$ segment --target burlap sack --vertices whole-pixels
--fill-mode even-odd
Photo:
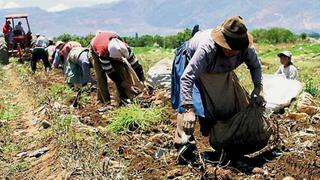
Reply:
[[[260,107],[254,104],[250,104],[247,108],[241,111],[227,121],[219,121],[214,124],[211,130],[210,135],[210,143],[212,147],[219,150],[223,149],[227,151],[236,153],[241,154],[247,154],[252,153],[261,149],[266,146],[273,131],[270,118],[266,115],[264,107]]]
[[[207,74],[201,77],[201,82],[204,88],[205,101],[208,112],[212,119],[214,119],[210,134],[209,140],[212,147],[219,150],[223,149],[229,151],[237,151],[234,153],[244,154],[254,152],[261,149],[267,144],[272,132],[271,124],[268,117],[266,116],[264,107],[259,107],[252,104],[248,105],[249,100],[247,91],[239,84],[239,81],[234,72],[229,72],[231,73]]]
[[[207,112],[205,117],[213,120],[213,122],[217,120],[225,120],[230,118],[243,109],[246,108],[249,103],[249,96],[245,89],[239,84],[239,81],[235,73],[233,72],[221,73],[211,73],[205,74],[200,77],[200,81],[202,86],[203,96],[204,96],[203,101],[205,107]]]
[[[228,72],[226,73],[217,73],[205,74],[200,77],[204,99],[204,105],[207,111],[206,118],[209,118],[209,122],[213,122],[206,125],[211,127],[209,140],[212,147],[217,150],[225,150],[240,154],[246,154],[254,152],[263,148],[267,143],[273,131],[272,130],[271,123],[265,113],[265,108],[256,106],[255,104],[249,104],[249,96],[245,89],[240,85],[237,77],[234,72]],[[178,144],[183,144],[187,140],[189,140],[190,136],[186,136],[182,129],[183,121],[179,115],[177,117],[177,127],[174,141]]]
[[[127,96],[127,97],[131,99],[135,97],[137,94],[142,92],[144,88],[144,86],[139,80],[135,72],[131,66],[125,58],[121,59],[123,60],[116,59],[118,60],[112,60],[111,63],[115,70],[117,72],[121,75],[124,81],[131,85],[131,89],[125,89],[125,93]]]
[[[234,72],[229,72],[225,73],[210,73],[201,75],[200,79],[201,83],[201,87],[203,92],[202,95],[203,102],[206,112],[207,123],[205,124],[206,128],[210,129],[217,120],[225,120],[230,118],[243,109],[245,109],[249,103],[249,98],[248,94],[245,90],[239,83],[238,79]],[[183,122],[182,115],[178,113],[177,118],[177,127],[175,132],[175,136],[174,140],[175,144],[185,144],[192,137],[185,134],[183,130]]]

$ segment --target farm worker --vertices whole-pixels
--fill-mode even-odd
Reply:
[[[45,48],[46,47],[38,46],[37,46],[32,49],[32,51],[31,64],[31,70],[32,70],[34,74],[36,70],[37,62],[38,60],[42,59],[44,64],[45,68],[46,71],[51,70],[51,66],[49,61],[48,60],[48,54]]]
[[[291,62],[292,55],[290,51],[284,51],[282,52],[281,52],[277,55],[280,59],[280,63],[282,64],[277,71],[276,74],[280,75],[288,79],[297,80],[298,80],[298,72],[297,68],[293,65],[292,60]]]
[[[20,20],[17,25],[14,27],[14,31],[19,31],[19,35],[20,34],[24,35],[25,33],[25,32],[22,26],[22,22]]]
[[[143,69],[138,60],[134,55],[131,49],[122,39],[119,35],[113,32],[104,31],[102,32],[98,32],[95,37],[90,41],[91,48],[90,48],[94,62],[94,66],[96,73],[97,77],[98,93],[98,98],[102,103],[106,103],[110,102],[110,95],[108,89],[108,84],[107,77],[109,77],[116,85],[119,95],[121,102],[128,103],[130,98],[137,94],[134,90],[136,87],[141,89],[145,80]],[[129,75],[131,78],[131,82],[128,78]]]
[[[52,55],[53,60],[52,67],[53,68],[57,68],[61,63],[62,65],[62,62],[61,57],[59,52],[61,48],[65,43],[62,41],[58,41],[55,43],[55,47],[56,46],[54,51]]]
[[[52,63],[54,58],[54,53],[56,50],[56,46],[54,44],[52,39],[50,37],[48,40],[48,47],[47,45],[46,50],[48,54],[48,59],[50,63]]]
[[[67,57],[65,65],[65,72],[66,80],[68,84],[72,84],[76,87],[78,87],[85,84],[89,82],[94,83],[95,83],[95,79],[94,81],[90,76],[90,65],[91,57],[90,59],[89,49],[87,49],[80,47],[76,47],[71,49],[68,56]]]
[[[5,25],[4,25],[2,30],[6,40],[7,40],[8,43],[9,41],[10,46],[13,46],[13,33],[12,29],[13,30],[10,24],[12,23],[8,20],[9,21],[6,21]]]
[[[263,99],[260,94],[262,90],[262,80],[261,63],[255,51],[251,46],[253,43],[253,37],[247,32],[247,28],[243,19],[239,16],[235,16],[226,19],[223,24],[218,26],[213,29],[202,31],[195,34],[186,44],[186,52],[191,58],[181,77],[180,84],[180,105],[182,108],[177,116],[177,126],[174,139],[176,148],[181,148],[185,145],[194,143],[193,136],[196,118],[200,120],[200,130],[204,136],[208,136],[210,131],[216,120],[226,120],[230,118],[248,105],[249,101],[248,93],[239,83],[238,76],[232,71],[245,62],[250,72],[254,88],[250,96],[260,98],[252,98],[262,104]],[[194,106],[193,92],[193,88],[196,83],[199,83],[200,93],[202,101],[203,112],[198,112],[199,107]]]
[[[12,23],[10,21],[6,21],[6,22],[3,27],[2,31],[5,35],[6,34],[12,31],[12,28],[10,24]]]
[[[36,35],[37,39],[36,40],[35,46],[39,47],[43,47],[46,48],[48,44],[48,41],[46,37],[42,35],[41,36],[38,32]]]
[[[65,61],[68,55],[72,48],[78,47],[82,47],[80,43],[75,41],[71,41],[64,43],[60,43],[59,46],[57,46],[58,51],[55,54],[55,56],[53,64],[53,68],[57,68],[60,64],[64,64]]]

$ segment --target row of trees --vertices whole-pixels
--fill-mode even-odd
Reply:
[[[186,28],[183,32],[179,32],[175,35],[159,36],[161,35],[145,35],[139,36],[136,32],[136,36],[131,36],[123,37],[126,42],[131,46],[136,47],[149,47],[153,46],[167,48],[176,48],[182,43],[191,38],[191,29]],[[275,27],[268,29],[257,29],[250,32],[254,37],[255,43],[285,43],[294,42],[298,40],[304,40],[308,37],[306,33],[302,33],[298,36],[289,30],[284,28]],[[76,41],[81,42],[82,46],[87,47],[94,36],[94,34],[89,34],[86,36],[78,36],[67,34],[63,34],[55,38],[55,40],[68,41],[73,40],[71,41]]]
[[[252,31],[251,32],[254,38],[254,41],[257,43],[267,43],[271,44],[278,43],[287,43],[294,42],[300,39],[304,40],[307,38],[307,34],[306,33],[302,33],[299,35],[294,34],[294,33],[289,30],[284,28],[274,27],[275,28],[265,29],[256,29]]]
[[[137,47],[147,47],[156,46],[166,48],[175,48],[179,46],[182,43],[191,38],[191,29],[186,28],[183,32],[179,32],[175,35],[162,36],[158,35],[144,35],[140,36],[136,33],[135,37],[130,36],[124,37],[123,38],[130,46]],[[90,43],[91,40],[94,36],[94,34],[89,34],[85,36],[81,36],[71,35],[66,33],[54,38],[54,40],[67,41],[75,41],[80,42],[83,47],[87,47]]]

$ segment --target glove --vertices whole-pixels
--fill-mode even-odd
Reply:
[[[187,112],[183,113],[183,130],[185,131],[186,135],[192,135],[194,131],[195,125],[195,115],[192,109],[188,109],[190,110],[187,110]]]
[[[265,101],[262,95],[261,96],[261,92],[262,88],[260,87],[255,87],[251,94],[251,102],[260,106],[264,105],[265,103]]]

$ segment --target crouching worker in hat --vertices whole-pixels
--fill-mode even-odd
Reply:
[[[253,38],[248,32],[243,19],[239,15],[225,20],[223,24],[211,30],[201,31],[197,33],[185,44],[186,48],[186,52],[191,58],[180,79],[180,100],[177,121],[177,126],[174,139],[176,147],[181,149],[187,145],[195,143],[193,135],[196,119],[200,120],[200,130],[204,136],[208,136],[212,128],[217,120],[226,120],[232,117],[241,110],[247,107],[250,98],[245,89],[240,85],[237,77],[233,70],[243,63],[245,63],[250,71],[254,88],[251,94],[251,97],[259,97],[262,90],[262,74],[260,61],[254,49],[249,46],[253,43]],[[200,95],[199,99],[195,99],[194,86],[198,84]],[[198,100],[202,101],[203,110],[201,112],[201,106],[194,104]],[[263,98],[251,98],[257,101],[263,101]]]
[[[293,65],[292,60],[291,62],[292,55],[290,51],[284,51],[280,53],[279,52],[278,56],[280,59],[280,63],[282,64],[277,71],[276,74],[280,75],[288,79],[297,80],[298,80],[298,72],[297,68]]]
[[[54,58],[52,67],[55,68],[59,67],[59,65],[63,65],[68,56],[69,52],[74,48],[82,47],[80,43],[75,41],[70,41],[65,43],[61,41],[58,41],[56,44],[56,51],[54,53]]]
[[[94,61],[93,63],[97,78],[98,96],[98,100],[103,103],[110,103],[110,96],[108,88],[108,77],[115,83],[120,99],[120,103],[129,103],[131,98],[133,98],[137,93],[143,89],[143,85],[145,80],[143,69],[138,60],[130,48],[122,39],[119,35],[113,32],[105,31],[101,32],[98,32],[91,42],[91,48],[90,48]]]
[[[94,79],[92,79],[90,75],[91,57],[89,53],[89,49],[84,48],[80,47],[75,47],[70,50],[70,51],[68,55],[64,67],[65,65],[65,71],[66,83],[71,84],[76,88],[80,87],[81,85],[85,85],[90,82],[90,83],[94,84],[96,83]]]

